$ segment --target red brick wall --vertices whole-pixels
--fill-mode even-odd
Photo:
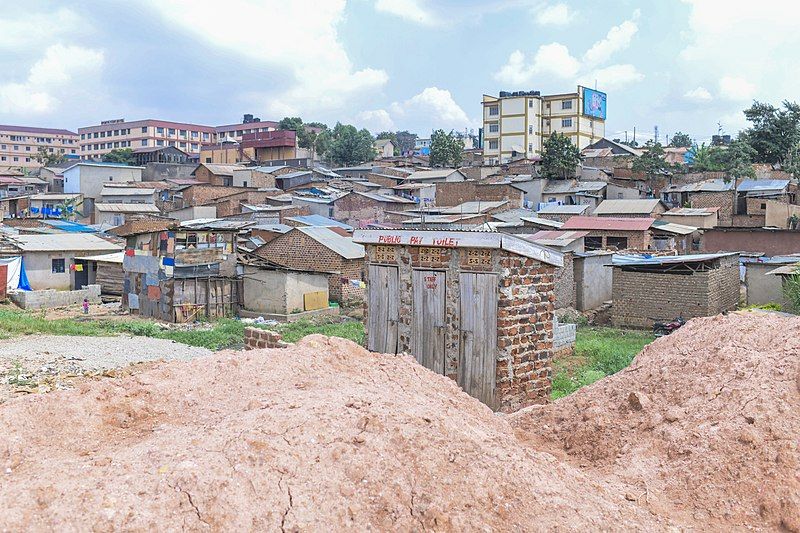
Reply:
[[[329,273],[329,295],[332,300],[340,303],[359,302],[364,300],[364,288],[353,286],[349,280],[365,280],[364,267],[364,259],[345,259],[320,243],[297,230],[293,230],[272,240],[255,251],[257,255],[277,264],[295,269]]]
[[[466,201],[506,201],[510,202],[504,206],[503,210],[518,208],[522,207],[523,192],[507,184],[482,184],[477,182],[465,181],[463,182],[445,182],[436,184],[436,191],[435,202],[437,206],[454,206]]]
[[[735,191],[725,191],[712,193],[708,192],[689,193],[688,197],[691,207],[698,208],[719,207],[719,225],[723,226],[727,226],[731,225],[731,218],[734,214],[735,196]]]
[[[701,242],[701,250],[705,252],[738,251],[757,253],[763,253],[768,256],[793,254],[800,250],[800,231],[786,230],[740,229],[727,229],[716,228],[704,230]]]
[[[418,204],[410,203],[400,203],[380,202],[365,196],[353,193],[345,196],[333,202],[333,218],[337,220],[356,227],[364,227],[371,223],[382,223],[387,221],[387,216],[389,211],[404,211],[416,208]]]

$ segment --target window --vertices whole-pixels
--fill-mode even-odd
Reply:
[[[242,184],[243,187],[248,187],[248,183],[245,179],[243,182],[243,186]]]
[[[164,132],[164,128],[162,127],[157,127],[156,130],[158,134],[163,134]]]
[[[27,146],[25,147],[26,151],[31,151],[31,147],[29,146]]]
[[[26,157],[25,161],[28,162],[32,161],[31,160],[30,157]]]
[[[119,135],[119,130],[114,130],[113,132],[113,136],[115,136]]]
[[[489,115],[491,116],[495,116],[499,115],[499,106],[495,105],[491,106],[489,106]]]
[[[607,244],[609,248],[613,247],[619,250],[624,250],[628,248],[628,241],[627,237],[616,237],[609,236],[607,239]]]
[[[766,203],[761,203],[761,209],[766,209]]]
[[[186,145],[187,143],[183,141],[182,141],[178,144],[180,144],[180,148],[186,148]]]
[[[18,160],[20,159],[16,156],[12,159],[16,162],[20,161]]]
[[[148,128],[146,127],[142,127],[141,130],[142,133],[147,133]]]
[[[528,152],[533,152],[533,145],[534,144],[530,143],[528,145]]]
[[[563,118],[561,124],[563,128],[567,128],[572,127],[572,118],[565,118],[564,120]]]
[[[530,99],[528,101],[528,106],[529,108],[533,108],[533,101],[534,100]]]
[[[197,139],[199,135],[200,134],[196,131],[192,131],[191,134],[192,139]]]
[[[489,144],[489,149],[492,150],[497,150],[498,148],[498,141],[496,140],[490,140],[488,144]]]
[[[114,148],[118,148],[120,143],[119,142],[119,141],[115,142],[114,143]]]
[[[561,106],[562,110],[567,110],[572,109],[572,100],[565,100],[560,103],[562,104]]]
[[[52,273],[65,273],[65,259],[61,258],[62,259],[52,259],[51,270]]]
[[[106,136],[106,132],[105,131],[101,131],[103,132],[100,132],[100,137],[103,138]]]
[[[586,236],[584,240],[584,246],[586,251],[597,250],[602,249],[602,237]]]
[[[164,146],[164,141],[162,140],[157,140],[156,142],[157,146]]]
[[[205,163],[212,163],[212,158],[208,157],[205,158]]]
[[[528,132],[529,134],[533,134],[533,127],[531,124],[528,128]]]
[[[147,139],[143,139],[141,142],[141,146],[148,146],[148,141]]]
[[[99,133],[98,132],[94,132],[93,137],[93,138],[97,138],[99,137]]]
[[[198,148],[198,144],[194,143],[191,144],[191,149],[193,150],[197,150]]]
[[[495,133],[499,132],[499,124],[496,122],[494,122],[489,124],[489,132],[491,133]]]
[[[168,131],[168,135],[173,136],[175,135],[176,131],[174,128],[169,128]]]
[[[85,140],[85,134],[81,134],[81,140]]]
[[[209,133],[204,132],[202,135],[203,142],[204,141],[208,141],[209,139]]]
[[[187,130],[180,130],[180,135],[182,138],[186,138],[187,134]]]
[[[17,151],[19,150],[19,146],[18,145],[14,145],[14,150]]]
[[[6,156],[2,156],[1,155],[0,160],[5,161],[7,160],[7,157]]]

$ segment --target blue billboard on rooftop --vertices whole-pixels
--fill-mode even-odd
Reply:
[[[606,101],[607,97],[606,93],[584,87],[583,92],[583,114],[588,116],[605,120],[606,118]]]

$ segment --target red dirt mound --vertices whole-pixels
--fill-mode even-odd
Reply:
[[[537,450],[549,451],[599,478],[616,477],[633,488],[630,496],[660,515],[669,516],[685,523],[692,521],[723,530],[738,528],[800,530],[800,318],[786,318],[764,313],[740,313],[693,320],[670,337],[663,337],[644,349],[627,369],[550,405],[523,410],[508,417],[521,440]]]
[[[670,529],[674,523],[625,498],[626,486],[595,476],[520,444],[507,421],[460,391],[452,381],[424,369],[409,358],[373,355],[347,341],[312,336],[287,349],[215,354],[190,361],[165,363],[133,376],[84,384],[80,389],[15,399],[0,407],[0,530],[174,530],[179,528],[222,530],[442,530],[584,530],[619,529],[656,531]],[[755,423],[746,425],[757,440],[768,421],[756,410]],[[734,383],[718,399],[733,399]],[[755,440],[738,450],[751,454]],[[794,456],[787,450],[779,456],[786,462]],[[769,479],[782,479],[776,467]],[[768,422],[777,427],[778,414]]]

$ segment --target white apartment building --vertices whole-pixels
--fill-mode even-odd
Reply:
[[[542,96],[539,91],[500,92],[500,96],[483,95],[483,162],[488,165],[504,164],[517,159],[532,159],[541,154],[544,142],[552,133],[557,132],[569,137],[580,150],[605,136],[606,94],[579,85],[576,92]]]
[[[37,154],[41,148],[51,154],[61,154],[67,157],[77,157],[78,147],[78,134],[64,129],[57,129],[22,126],[0,125],[0,167],[40,167],[41,163],[36,160]]]

